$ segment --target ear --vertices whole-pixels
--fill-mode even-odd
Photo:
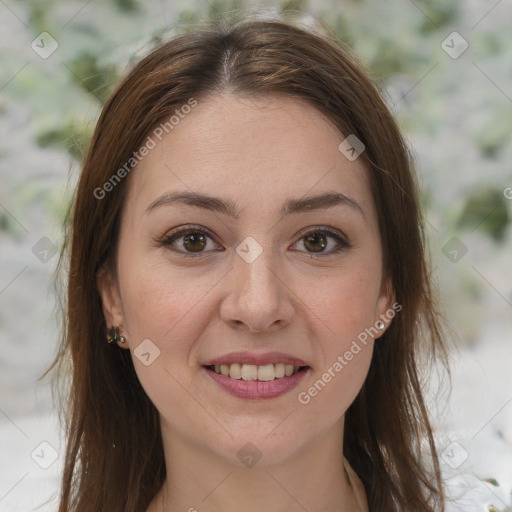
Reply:
[[[396,296],[393,285],[390,278],[385,278],[382,280],[380,293],[377,301],[375,325],[378,325],[381,321],[384,325],[384,329],[379,329],[379,333],[375,336],[375,340],[381,337],[386,331],[397,312],[401,310],[402,306],[396,302]]]
[[[103,266],[98,272],[96,278],[96,284],[102,303],[102,308],[107,328],[114,327],[118,327],[120,334],[127,338],[125,327],[125,317],[118,285],[115,277],[113,276],[112,271]],[[117,344],[123,348],[128,348],[128,340],[123,345]]]

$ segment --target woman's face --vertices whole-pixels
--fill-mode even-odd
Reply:
[[[368,171],[360,158],[349,160],[338,148],[345,137],[323,115],[301,100],[272,95],[250,99],[227,94],[204,99],[150,150],[130,176],[120,230],[117,286],[109,279],[99,280],[107,323],[119,325],[126,338],[140,382],[160,413],[164,437],[238,464],[245,463],[244,455],[260,457],[259,465],[287,460],[329,435],[342,437],[344,413],[357,395],[367,375],[374,343],[368,332],[392,306],[392,296],[382,282],[382,254],[376,213],[368,181]]]

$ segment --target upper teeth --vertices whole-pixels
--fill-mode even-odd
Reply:
[[[253,381],[257,380],[262,381],[269,381],[286,376],[290,376],[298,371],[300,367],[282,363],[257,366],[259,365],[233,363],[233,364],[214,365],[214,372],[236,379],[241,379],[247,381]]]

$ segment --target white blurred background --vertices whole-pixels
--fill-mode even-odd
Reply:
[[[53,277],[63,236],[61,228],[80,167],[83,150],[103,102],[136,53],[144,53],[172,28],[223,15],[236,8],[263,8],[274,14],[298,9],[326,22],[341,39],[350,44],[378,81],[415,151],[423,196],[432,262],[439,285],[444,311],[451,327],[453,394],[431,396],[444,471],[453,493],[463,492],[469,501],[455,510],[485,511],[491,502],[499,511],[510,510],[512,481],[512,3],[507,0],[399,0],[391,3],[374,0],[264,2],[123,0],[94,1],[8,0],[0,2],[0,289],[0,512],[55,511],[63,451],[48,379],[38,380],[55,355],[59,327]]]

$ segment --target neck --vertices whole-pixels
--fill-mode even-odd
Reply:
[[[210,449],[190,442],[171,430],[162,422],[167,478],[162,488],[149,507],[148,512],[202,511],[221,512],[228,510],[243,510],[247,512],[304,512],[318,512],[347,510],[356,511],[358,506],[343,463],[343,424],[338,422],[327,432],[285,461],[274,464],[257,463],[251,467],[240,465],[220,457]]]

